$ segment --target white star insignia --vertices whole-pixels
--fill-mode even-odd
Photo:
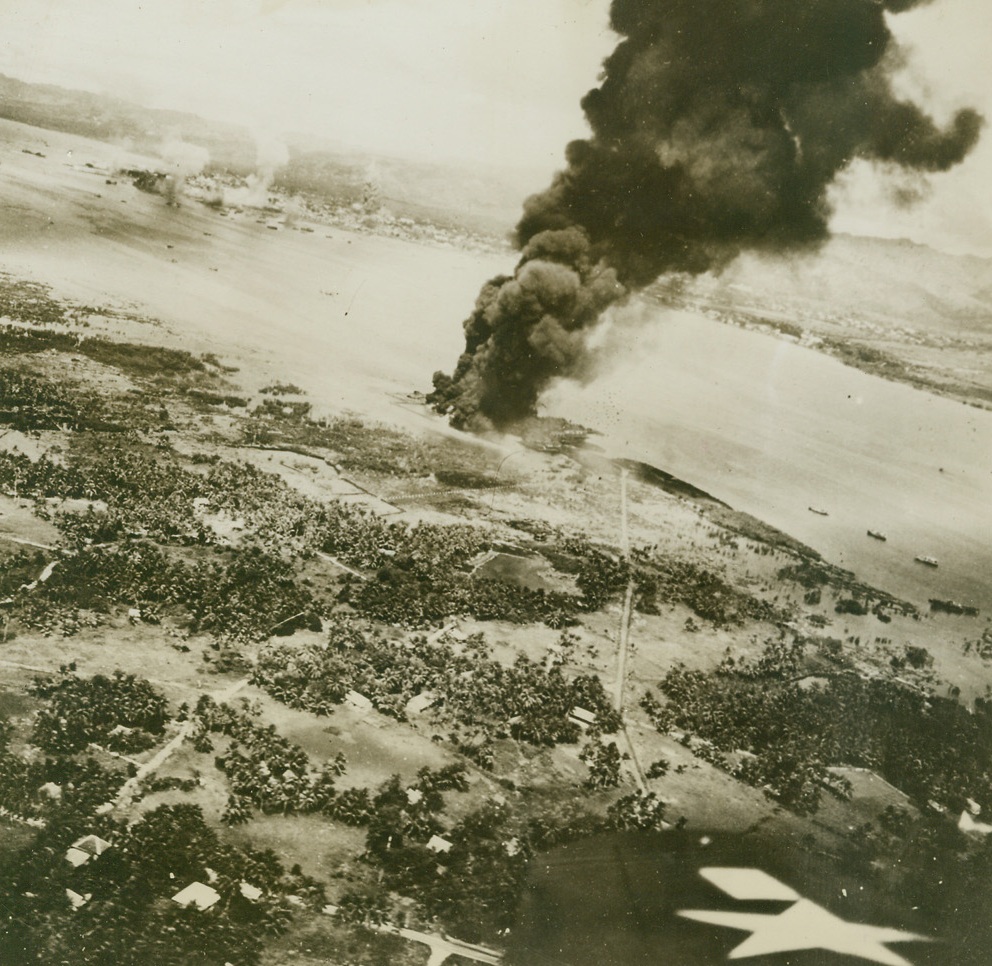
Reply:
[[[909,962],[886,947],[886,943],[930,940],[926,937],[894,929],[864,925],[843,920],[812,901],[802,898],[787,886],[757,869],[713,869],[699,870],[703,876],[736,899],[771,899],[796,900],[788,909],[777,915],[699,910],[680,910],[677,915],[708,924],[750,932],[750,936],[729,954],[729,959],[741,959],[783,952],[817,949],[834,952],[890,966],[913,966]]]

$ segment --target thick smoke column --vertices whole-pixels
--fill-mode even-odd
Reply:
[[[601,85],[588,93],[582,103],[593,136],[567,145],[567,165],[546,191],[529,199],[515,233],[521,257],[513,276],[500,276],[485,284],[465,328],[466,347],[452,377],[438,372],[430,401],[459,425],[505,425],[533,413],[540,393],[553,377],[576,372],[586,353],[586,331],[607,307],[665,273],[717,270],[745,249],[788,252],[816,245],[827,237],[827,189],[838,172],[857,157],[889,162],[920,172],[942,171],[959,162],[975,143],[983,120],[974,110],[960,110],[944,131],[915,105],[896,99],[887,76],[896,54],[885,14],[902,12],[927,0],[612,0],[611,25],[624,39],[606,61]]]

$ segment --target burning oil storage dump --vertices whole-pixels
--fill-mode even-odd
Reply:
[[[923,173],[946,170],[962,160],[977,140],[983,121],[975,111],[963,108],[943,128],[918,106],[897,97],[890,80],[901,53],[886,20],[928,0],[613,0],[609,19],[622,40],[605,62],[600,84],[581,101],[592,135],[567,145],[566,165],[545,191],[528,199],[514,235],[521,257],[512,275],[498,276],[485,283],[465,327],[466,347],[452,374],[436,373],[430,402],[456,425],[476,429],[507,426],[534,413],[540,395],[553,378],[580,375],[588,361],[587,337],[605,311],[664,274],[717,271],[744,250],[787,253],[812,248],[827,238],[830,213],[827,192],[837,174],[859,157]]]

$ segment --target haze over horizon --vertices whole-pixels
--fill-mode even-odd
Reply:
[[[79,0],[69,13],[53,0],[5,0],[6,45],[0,56],[0,71],[23,80],[110,94],[150,107],[176,109],[242,125],[268,139],[310,135],[355,150],[414,160],[484,164],[534,174],[533,192],[563,164],[565,143],[588,133],[579,104],[617,39],[607,26],[608,0],[559,0],[534,6],[522,0],[487,0],[467,5],[451,0],[426,0],[414,9],[395,0],[226,0],[206,6],[150,0],[136,7],[125,0]],[[992,149],[984,136],[975,152],[955,170],[927,179],[857,162],[841,176],[830,194],[836,209],[832,230],[884,237],[903,237],[954,253],[992,254],[992,203],[984,189],[992,164]],[[898,93],[921,103],[940,123],[965,104],[992,115],[992,77],[983,69],[984,41],[992,29],[992,8],[978,0],[941,0],[890,18],[891,28],[908,54],[899,74]]]

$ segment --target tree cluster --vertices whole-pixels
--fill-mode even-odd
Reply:
[[[341,752],[318,769],[314,769],[305,751],[277,734],[273,725],[260,726],[249,711],[216,702],[204,694],[195,708],[194,744],[201,743],[208,733],[222,734],[231,739],[225,753],[216,759],[217,767],[224,772],[231,790],[227,806],[222,818],[227,824],[239,824],[249,820],[254,808],[266,813],[298,813],[327,812],[336,794],[335,782],[346,770],[346,759]]]
[[[567,676],[558,665],[548,668],[521,655],[510,667],[495,660],[480,635],[460,645],[443,636],[435,642],[419,636],[403,642],[389,641],[370,634],[355,633],[343,639],[332,632],[332,646],[267,646],[260,654],[253,673],[253,682],[290,706],[326,715],[351,689],[369,698],[379,711],[404,721],[407,702],[424,691],[437,696],[435,715],[461,729],[494,737],[511,736],[538,746],[577,741],[581,729],[567,718],[575,705],[597,714],[597,726],[602,733],[614,733],[620,722],[597,676],[587,675]]]
[[[263,640],[279,630],[285,632],[299,626],[319,627],[323,606],[301,581],[293,564],[256,546],[232,550],[211,560],[190,563],[148,543],[125,540],[120,544],[88,546],[62,560],[47,582],[16,600],[14,614],[25,620],[38,618],[35,601],[106,615],[114,607],[137,607],[147,618],[167,606],[177,606],[188,614],[190,630],[210,634],[222,640],[243,641]]]
[[[86,678],[77,676],[67,668],[55,679],[35,678],[31,693],[48,700],[46,706],[38,713],[33,730],[33,742],[47,752],[69,756],[84,749],[92,742],[120,752],[139,752],[153,746],[170,719],[167,702],[163,694],[147,681],[119,671],[110,676],[99,674]]]
[[[736,772],[743,780],[768,790],[788,806],[803,813],[815,810],[828,779],[826,768],[844,765],[871,768],[920,802],[934,800],[958,811],[969,796],[986,808],[992,807],[992,716],[982,704],[971,711],[953,700],[923,693],[884,678],[867,680],[847,672],[806,687],[788,680],[706,673],[675,667],[659,685],[668,702],[663,706],[649,696],[646,707],[660,730],[679,728],[705,739],[721,752],[748,752]]]

